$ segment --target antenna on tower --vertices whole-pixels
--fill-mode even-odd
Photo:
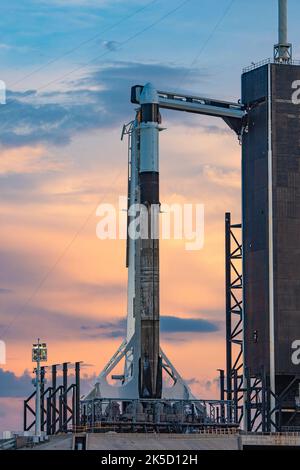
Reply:
[[[279,19],[278,32],[278,43],[274,47],[274,58],[275,62],[280,63],[292,63],[292,44],[288,42],[288,0],[278,0],[278,15]]]

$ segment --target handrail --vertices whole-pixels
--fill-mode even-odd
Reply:
[[[300,65],[300,60],[292,60],[292,59],[287,62],[278,62],[274,59],[270,58],[267,58],[256,63],[252,63],[251,65],[244,68],[243,69],[243,73],[246,73],[254,70],[265,65],[271,64],[288,65]]]

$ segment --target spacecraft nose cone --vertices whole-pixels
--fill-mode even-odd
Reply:
[[[147,83],[144,87],[140,97],[140,104],[157,104],[159,103],[157,91],[151,83]]]

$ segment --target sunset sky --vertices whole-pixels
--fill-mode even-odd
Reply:
[[[11,0],[1,4],[0,27],[0,77],[7,85],[7,105],[0,105],[0,267],[0,339],[7,343],[7,360],[0,370],[0,429],[21,428],[21,399],[31,391],[31,344],[39,337],[49,345],[49,364],[80,360],[84,362],[86,387],[93,384],[93,375],[99,373],[121,342],[125,331],[127,278],[124,241],[100,241],[96,236],[96,208],[101,202],[115,204],[127,191],[127,143],[120,140],[122,126],[134,117],[134,106],[130,104],[130,86],[150,81],[158,88],[234,101],[240,99],[240,75],[243,67],[271,56],[277,37],[277,0],[155,0]],[[237,138],[220,120],[163,111],[163,126],[167,128],[160,136],[161,202],[200,203],[205,205],[205,248],[197,252],[185,250],[185,242],[170,240],[161,242],[161,304],[163,348],[199,398],[216,397],[217,369],[224,367],[225,350],[224,325],[224,213],[231,210],[234,222],[240,222],[240,148]],[[290,0],[290,39],[294,44],[294,56],[299,59],[299,1]]]

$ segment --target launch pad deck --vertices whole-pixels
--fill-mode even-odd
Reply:
[[[119,400],[100,398],[81,402],[81,430],[86,430],[96,432],[106,432],[109,430],[117,432],[128,432],[145,433],[149,432],[172,433],[198,432],[207,429],[222,429],[229,430],[238,428],[237,417],[237,412],[234,408],[233,402],[213,400],[155,400],[151,399],[143,400]]]

